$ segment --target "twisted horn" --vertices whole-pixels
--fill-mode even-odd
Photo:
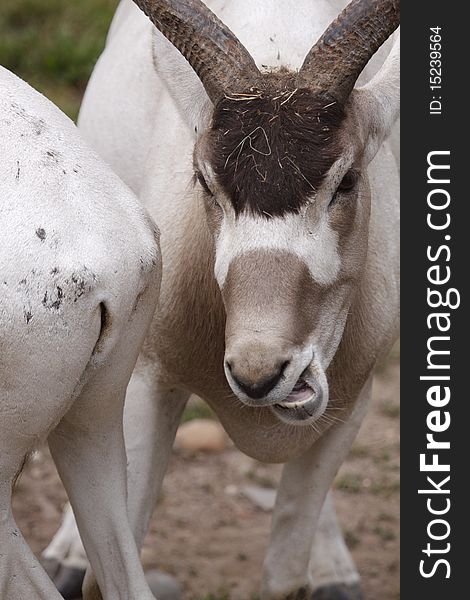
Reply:
[[[328,92],[342,104],[347,100],[360,74],[370,59],[399,25],[400,17],[400,0],[353,0],[329,27],[308,54],[298,76],[298,87],[308,87],[316,92]]]
[[[215,104],[232,90],[244,91],[255,85],[261,75],[252,57],[238,39],[201,0],[134,0],[166,38],[177,48],[190,64],[199,77],[210,99]]]

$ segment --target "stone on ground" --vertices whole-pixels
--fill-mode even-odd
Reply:
[[[192,454],[199,452],[221,453],[227,448],[227,437],[225,432],[220,423],[209,419],[195,419],[180,426],[177,433],[175,443],[175,448],[180,451]]]

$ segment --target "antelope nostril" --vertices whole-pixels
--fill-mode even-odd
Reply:
[[[255,399],[260,399],[266,396],[272,390],[273,390],[282,378],[286,369],[291,362],[288,360],[280,364],[277,368],[275,372],[256,380],[250,380],[244,377],[242,373],[237,372],[235,368],[226,361],[227,367],[234,381],[241,390],[249,397]]]
[[[281,376],[283,376],[285,372],[285,371],[289,365],[291,361],[290,360],[286,360],[281,366],[280,371]]]

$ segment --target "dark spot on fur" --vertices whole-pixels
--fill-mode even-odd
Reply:
[[[81,277],[73,273],[71,277],[71,280],[74,285],[74,302],[78,302],[76,301],[85,293],[86,289],[86,285],[85,280]]]
[[[140,302],[144,294],[145,290],[143,291],[137,295],[135,302],[132,309],[131,314],[133,314],[136,312],[137,312]]]
[[[46,238],[47,237],[46,232],[43,228],[38,228],[36,231],[36,236],[42,241],[44,241]]]
[[[48,158],[48,159],[52,160],[57,164],[59,164],[59,161],[61,157],[61,155],[59,152],[52,150],[48,150],[47,152],[46,150],[46,155]]]
[[[64,295],[61,287],[56,285],[55,291],[55,295],[51,298],[46,290],[42,303],[45,308],[52,310],[59,310],[63,300]]]
[[[344,109],[327,94],[313,94],[309,89],[296,89],[292,76],[284,73],[266,76],[267,89],[249,94],[239,94],[224,98],[215,108],[209,142],[211,153],[209,159],[220,184],[229,197],[237,214],[245,211],[270,217],[279,216],[289,212],[296,213],[315,194],[332,165],[340,157],[339,130],[344,118]]]
[[[58,267],[54,267],[51,271],[51,275],[55,275],[59,273],[59,269]]]
[[[30,322],[33,318],[33,314],[29,310],[25,310],[24,313],[24,317],[27,324],[31,323]]]
[[[46,125],[43,119],[39,119],[34,115],[29,114],[24,108],[15,102],[10,104],[12,112],[17,116],[20,117],[25,121],[32,127],[33,131],[36,135],[41,135]],[[20,135],[24,138],[24,133]]]
[[[58,285],[56,289],[57,293],[57,300],[53,305],[54,308],[59,308],[61,301],[63,297],[63,293],[62,288],[61,289]],[[57,306],[54,305],[58,304],[57,305]]]
[[[21,169],[20,165],[20,161],[18,159],[17,161],[17,165],[16,180],[19,181],[20,177]]]

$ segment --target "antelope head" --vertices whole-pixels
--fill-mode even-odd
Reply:
[[[339,345],[349,311],[365,268],[371,198],[366,169],[398,116],[398,48],[397,44],[377,76],[364,88],[354,89],[355,83],[370,58],[399,25],[399,0],[353,0],[311,49],[300,71],[261,72],[239,39],[199,0],[135,0],[165,37],[181,52],[202,82],[210,114],[196,140],[194,152],[195,184],[199,188],[215,247],[215,274],[227,313],[224,367],[229,386],[242,402],[248,405],[269,407],[280,419],[293,424],[310,424],[322,415],[328,403],[327,369]]]

